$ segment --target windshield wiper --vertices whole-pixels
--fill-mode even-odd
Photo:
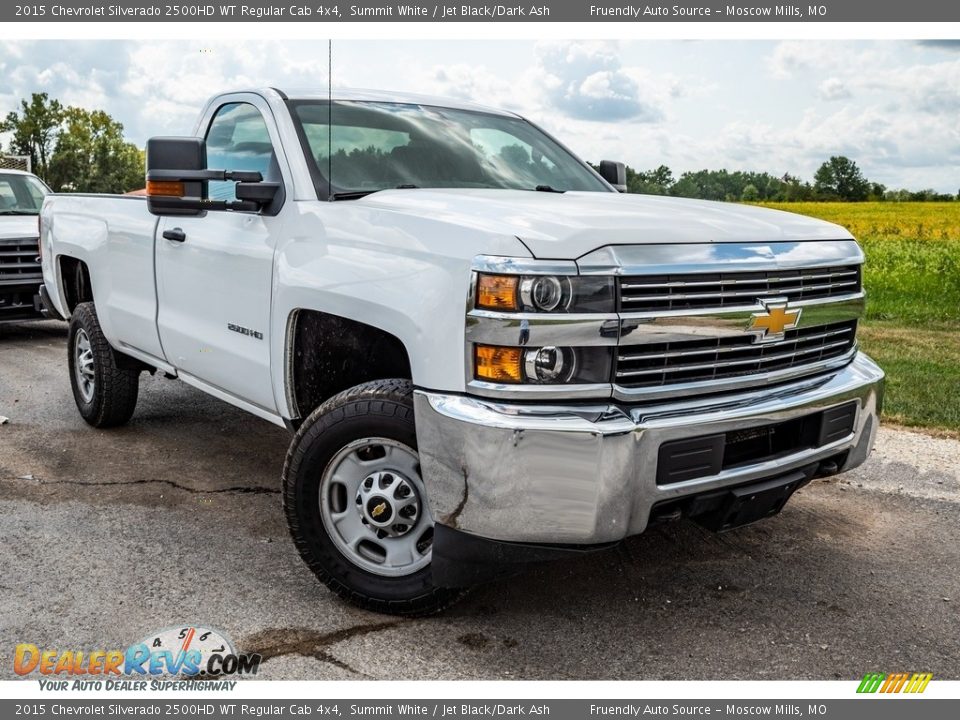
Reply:
[[[390,188],[381,188],[376,190],[356,191],[347,191],[334,193],[331,197],[334,200],[346,200],[359,199],[369,195]],[[420,189],[418,185],[410,184],[401,184],[392,189]]]
[[[13,209],[5,209],[0,211],[0,215],[15,215],[32,216],[39,215],[39,211],[33,211]]]
[[[549,185],[541,184],[543,185],[538,185],[533,189],[538,192],[559,193],[561,194],[567,192],[564,190],[560,190],[556,189]]]
[[[370,190],[366,191],[350,191],[333,193],[330,197],[334,200],[346,200],[359,199],[379,191],[377,190]]]

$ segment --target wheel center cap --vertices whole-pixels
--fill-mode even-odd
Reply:
[[[367,500],[365,508],[369,520],[376,525],[386,525],[390,523],[393,517],[394,512],[390,502],[384,497],[379,495],[375,495]]]
[[[416,525],[421,514],[419,500],[415,490],[410,481],[399,472],[392,470],[381,470],[368,475],[361,484],[356,494],[356,508],[363,522],[380,537],[399,537],[407,533]]]

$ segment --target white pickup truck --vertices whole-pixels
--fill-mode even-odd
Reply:
[[[440,610],[475,582],[516,571],[525,563],[605,548],[660,521],[686,516],[719,532],[777,513],[799,486],[862,464],[875,441],[884,373],[857,348],[856,331],[864,302],[861,248],[842,227],[792,214],[733,204],[622,194],[623,165],[605,161],[598,173],[543,131],[515,114],[441,99],[368,92],[297,94],[265,89],[217,95],[205,106],[192,138],[152,138],[147,147],[147,196],[51,195],[44,203],[40,227],[45,297],[53,312],[70,320],[69,371],[79,413],[95,428],[124,424],[135,411],[139,373],[160,371],[295,432],[283,470],[283,503],[295,544],[310,568],[335,592],[364,607],[391,613],[420,614]]]
[[[37,284],[41,279],[41,269],[38,256],[38,234],[37,219],[45,196],[50,193],[50,189],[36,176],[24,171],[9,169],[0,169],[0,325],[11,322],[41,318],[42,308]]]

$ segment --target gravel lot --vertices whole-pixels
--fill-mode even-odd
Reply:
[[[46,322],[0,329],[0,414],[9,418],[0,431],[0,678],[12,678],[12,649],[20,641],[64,649],[124,646],[159,628],[197,622],[225,630],[241,649],[265,653],[260,677],[280,679],[853,679],[868,671],[932,671],[936,678],[960,678],[960,572],[960,442],[884,428],[870,464],[838,480],[816,482],[798,493],[780,517],[718,537],[686,522],[662,526],[602,555],[540,567],[516,579],[477,589],[445,616],[403,621],[359,611],[334,599],[303,566],[288,537],[280,507],[278,480],[288,438],[284,431],[176,382],[144,376],[138,412],[129,427],[102,433],[85,426],[75,410],[66,373],[65,326]]]

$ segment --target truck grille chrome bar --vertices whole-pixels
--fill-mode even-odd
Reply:
[[[797,301],[848,295],[861,292],[861,273],[858,265],[819,268],[702,274],[679,274],[623,277],[620,282],[620,296],[621,308],[624,313],[706,308],[715,309],[739,305],[770,297],[785,297],[792,301]]]
[[[38,259],[39,251],[37,239],[31,238],[0,239],[0,281],[8,280],[13,281],[42,280],[42,271]]]
[[[625,388],[655,387],[680,383],[736,377],[794,368],[844,356],[855,348],[856,321],[847,321],[787,331],[783,341],[758,345],[750,334],[634,345],[617,356],[616,383]]]

